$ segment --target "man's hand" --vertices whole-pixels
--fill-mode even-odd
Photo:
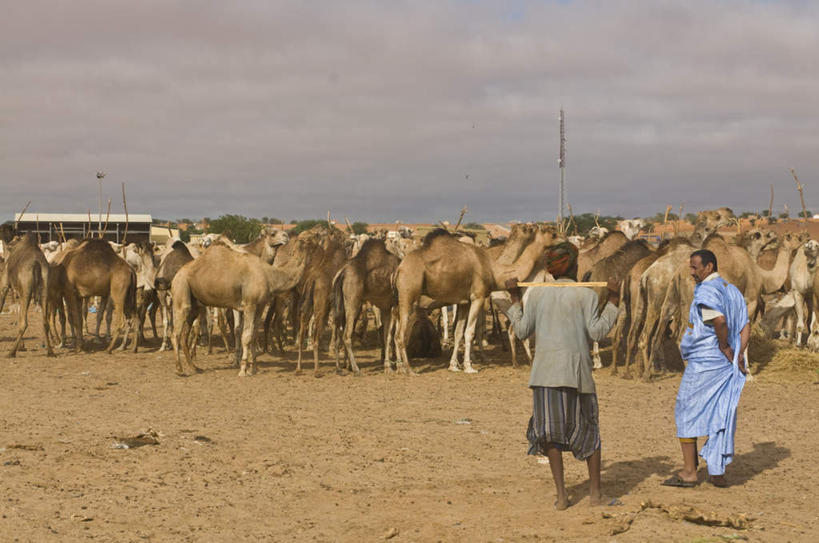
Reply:
[[[727,346],[728,347],[720,348],[721,352],[725,355],[728,360],[729,364],[732,364],[733,362],[734,353],[731,347]]]
[[[608,300],[611,303],[616,306],[619,302],[620,292],[620,282],[615,279],[614,277],[610,277],[607,282]]]
[[[740,352],[738,358],[738,367],[739,371],[745,375],[749,374],[748,373],[748,369],[747,371],[743,352]]]
[[[519,286],[518,288],[518,278],[514,277],[510,279],[507,279],[505,283],[505,287],[510,294],[511,300],[515,303],[519,302],[521,298],[521,291]]]

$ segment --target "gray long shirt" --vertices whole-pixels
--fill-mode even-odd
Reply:
[[[557,387],[568,387],[577,389],[579,393],[595,393],[595,387],[592,375],[592,363],[590,355],[590,341],[600,341],[608,334],[615,322],[618,310],[609,302],[598,316],[598,294],[591,289],[581,287],[573,288],[567,287],[561,288],[533,287],[528,291],[525,311],[519,303],[512,304],[507,313],[518,337],[523,339],[535,332],[536,348],[528,386]],[[567,278],[560,278],[557,282],[574,282]]]

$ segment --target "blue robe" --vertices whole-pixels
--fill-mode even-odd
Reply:
[[[682,358],[688,362],[678,393],[675,411],[678,438],[709,437],[699,453],[707,463],[709,475],[724,475],[726,465],[732,461],[738,402],[745,382],[745,375],[739,371],[738,360],[741,345],[740,332],[748,322],[746,302],[738,289],[720,277],[697,284],[689,314],[689,323],[680,346]],[[702,322],[701,306],[719,311],[725,316],[729,333],[728,341],[734,353],[734,359],[730,364],[719,348],[718,340],[713,327]]]

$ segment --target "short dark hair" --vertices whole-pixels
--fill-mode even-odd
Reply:
[[[692,252],[690,256],[692,258],[696,256],[700,258],[702,265],[705,266],[710,263],[713,265],[713,272],[718,272],[718,267],[717,260],[715,255],[712,251],[705,249],[702,249]]]

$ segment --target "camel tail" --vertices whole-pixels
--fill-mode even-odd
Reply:
[[[130,278],[128,289],[126,294],[124,312],[125,316],[130,319],[133,315],[136,309],[136,278],[134,273],[132,271]]]
[[[313,306],[313,297],[315,285],[315,280],[310,286],[309,291],[305,292],[305,294],[301,301],[299,311],[301,314],[308,315],[312,314]]]
[[[333,284],[333,310],[335,325],[340,328],[344,326],[346,320],[344,300],[343,287],[345,268],[342,268],[335,276]]]
[[[591,270],[590,270],[585,273],[584,274],[581,280],[581,281],[585,282],[590,281],[591,276],[592,274]]]

